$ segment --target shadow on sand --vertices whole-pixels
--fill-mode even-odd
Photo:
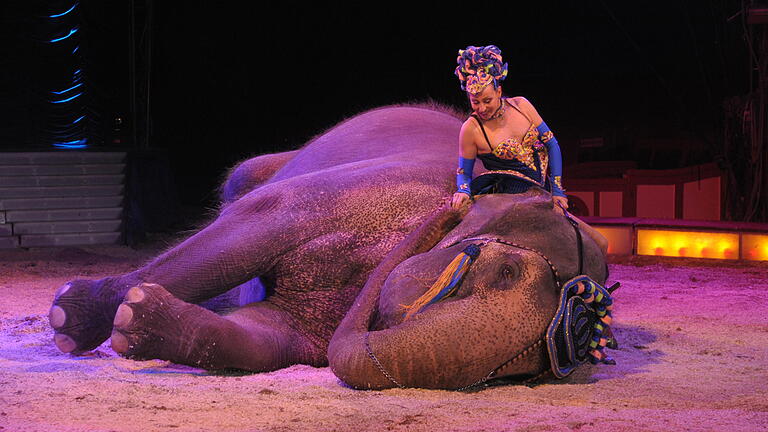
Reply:
[[[664,353],[657,349],[650,349],[649,345],[657,340],[657,336],[649,330],[638,326],[627,326],[615,323],[612,328],[615,337],[618,342],[618,349],[614,350],[607,349],[607,354],[615,359],[616,365],[586,363],[580,366],[570,375],[563,379],[556,379],[549,376],[536,381],[524,382],[531,377],[507,377],[495,379],[468,391],[477,391],[487,387],[524,384],[533,387],[543,384],[592,384],[600,381],[614,379],[645,371],[647,365],[659,363]]]

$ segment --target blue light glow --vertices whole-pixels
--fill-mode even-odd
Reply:
[[[51,103],[62,103],[70,101],[82,95],[82,93],[79,93],[75,95],[63,100],[57,101],[51,101]]]
[[[61,140],[69,140],[76,139],[83,136],[83,128],[76,125],[71,125],[64,128],[59,128],[58,132],[54,132],[54,138]]]
[[[55,18],[63,16],[71,12],[77,7],[79,3],[75,3],[71,8],[64,12],[59,14],[50,15],[49,18]]]
[[[87,147],[87,139],[83,138],[83,139],[57,143],[53,143],[53,146],[59,148],[68,148],[70,149],[83,148]]]
[[[58,149],[82,149],[88,147],[88,140],[84,128],[84,120],[87,115],[83,113],[83,104],[88,102],[81,99],[79,103],[65,104],[83,95],[85,91],[81,69],[76,69],[72,75],[72,79],[59,83],[63,86],[69,85],[69,87],[59,91],[50,91],[51,97],[63,97],[59,100],[48,99],[51,104],[64,104],[52,112],[49,124],[45,129],[48,136],[52,138],[50,142],[51,146]],[[79,26],[75,24],[70,24],[68,33],[61,33],[67,29],[60,26],[64,23],[70,23],[74,20],[79,21],[79,16],[66,16],[79,7],[79,0],[68,0],[73,3],[68,9],[61,13],[57,13],[47,16],[51,19],[63,19],[59,21],[53,21],[58,29],[55,34],[61,35],[47,41],[51,44],[64,41],[79,31]],[[82,65],[82,59],[77,54],[80,48],[78,37],[73,37],[71,44],[76,46],[71,47],[70,59]],[[70,123],[70,119],[79,113],[82,115]],[[67,56],[61,51],[58,55]]]
[[[82,86],[82,83],[79,83],[65,90],[59,91],[53,91],[50,93],[57,94],[62,94],[69,91],[81,86]]]
[[[79,30],[79,28],[75,27],[65,36],[59,38],[53,39],[50,41],[48,42],[53,43],[58,42],[63,40],[66,39]]]

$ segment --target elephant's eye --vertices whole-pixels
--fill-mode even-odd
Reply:
[[[513,254],[506,256],[500,270],[502,278],[509,281],[515,281],[520,277],[522,273],[523,263],[522,258],[516,254]]]
[[[512,279],[517,277],[518,273],[516,266],[505,264],[502,268],[502,274],[505,278],[509,279]]]

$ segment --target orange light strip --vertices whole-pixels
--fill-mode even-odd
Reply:
[[[739,259],[739,233],[718,233],[691,231],[680,231],[649,229],[637,229],[637,255],[644,255],[724,259]]]
[[[627,255],[631,255],[632,253],[633,240],[632,235],[633,235],[631,226],[614,227],[600,226],[593,226],[593,228],[603,235],[608,241],[608,254]]]
[[[768,235],[762,234],[742,234],[742,258],[746,260],[764,261],[768,261]]]

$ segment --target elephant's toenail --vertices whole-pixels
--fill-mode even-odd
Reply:
[[[120,354],[124,354],[129,349],[129,343],[127,338],[121,333],[117,331],[113,331],[111,335],[111,346],[114,351]]]
[[[146,295],[143,289],[138,286],[136,286],[129,289],[124,298],[127,302],[134,303],[140,302],[144,299]]]
[[[57,306],[53,306],[49,312],[49,322],[51,326],[55,329],[57,329],[63,326],[66,320],[66,313],[61,307]]]
[[[118,308],[113,323],[115,327],[123,327],[127,325],[132,320],[133,316],[133,312],[131,308],[125,304],[121,304]]]
[[[59,350],[65,353],[69,353],[75,350],[77,345],[75,341],[70,337],[66,335],[62,334],[55,334],[54,341]]]
[[[55,299],[57,299],[64,294],[71,288],[72,284],[70,283],[66,283],[66,284],[62,286],[56,291],[55,295]]]

